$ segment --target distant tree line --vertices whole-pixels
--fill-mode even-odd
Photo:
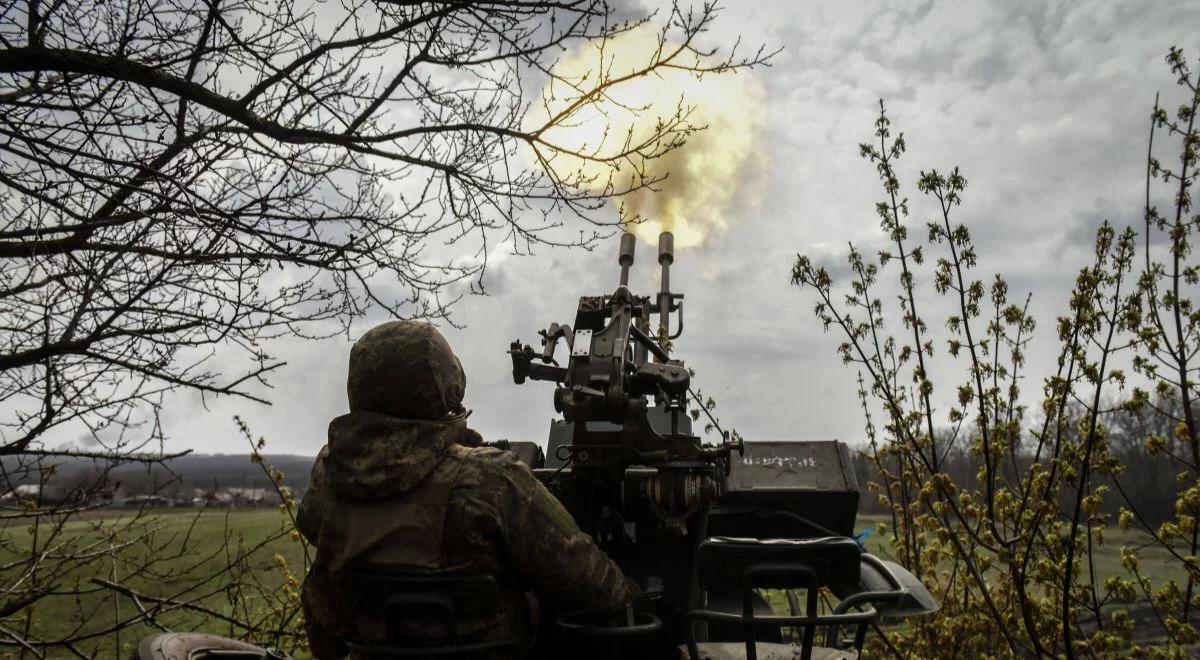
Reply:
[[[1119,478],[1108,474],[1095,475],[1089,482],[1091,487],[1102,486],[1123,496],[1105,498],[1100,505],[1100,512],[1115,518],[1123,506],[1132,505],[1151,524],[1160,524],[1174,517],[1180,473],[1178,461],[1173,458],[1189,450],[1177,433],[1180,403],[1176,400],[1166,399],[1137,412],[1124,405],[1108,405],[1114,411],[1107,417],[1107,455],[1125,467]],[[970,447],[951,443],[952,430],[940,429],[936,435],[939,446],[946,447],[939,469],[961,487],[976,489],[982,487],[982,460]],[[868,490],[868,483],[881,483],[880,470],[867,452],[855,451],[852,456],[856,477],[861,490],[859,512],[866,515],[890,515],[891,509],[886,502]],[[1009,460],[998,464],[999,478],[1008,483],[1014,483],[1029,470],[1035,457],[1030,446],[1017,446],[1012,448]],[[1075,404],[1068,407],[1068,414],[1078,422],[1085,417],[1082,405]],[[1067,511],[1073,490],[1069,490],[1060,497],[1060,505]],[[888,458],[884,464],[894,471],[900,470],[894,459]]]

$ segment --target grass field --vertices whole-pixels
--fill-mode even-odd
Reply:
[[[285,534],[280,536],[284,516],[276,509],[209,510],[165,509],[145,512],[139,521],[136,512],[98,511],[70,520],[49,547],[78,552],[88,544],[105,543],[104,531],[136,523],[133,529],[146,533],[145,547],[134,546],[116,562],[104,557],[54,581],[64,590],[84,592],[78,596],[48,596],[37,603],[27,622],[23,616],[5,622],[12,630],[28,625],[31,638],[56,639],[73,632],[99,633],[138,612],[133,599],[91,583],[93,577],[121,583],[147,596],[185,601],[207,593],[199,603],[219,613],[232,614],[236,602],[246,605],[247,598],[231,598],[229,587],[235,580],[229,573],[221,573],[231,553],[245,552],[255,580],[270,588],[282,588],[285,580],[276,563],[276,555],[282,556],[298,573],[303,574],[303,547]],[[117,634],[103,634],[79,644],[81,650],[96,657],[128,657],[139,639],[159,629],[140,623]],[[9,569],[3,583],[11,583],[34,538],[31,526],[26,521],[0,528],[0,564]],[[232,634],[229,624],[210,616],[179,610],[162,615],[158,623],[171,630]],[[142,565],[149,547],[159,548],[164,561],[146,571]],[[209,580],[197,583],[199,576],[212,576]],[[46,538],[41,538],[39,547],[46,547]],[[38,535],[45,537],[45,523]],[[253,593],[249,605],[255,606]]]
[[[1186,584],[1187,574],[1181,562],[1169,552],[1153,542],[1149,535],[1139,530],[1123,530],[1113,526],[1104,530],[1104,543],[1096,545],[1090,562],[1083,557],[1083,576],[1094,575],[1096,586],[1102,597],[1105,581],[1114,576],[1133,578],[1122,566],[1121,550],[1124,546],[1137,549],[1139,572],[1157,588],[1170,579],[1181,585]],[[1102,608],[1105,617],[1114,609],[1122,608],[1127,611],[1135,623],[1134,638],[1138,643],[1153,643],[1164,639],[1164,632],[1148,601],[1140,601],[1132,603],[1109,603]],[[880,557],[896,559],[891,547],[889,533],[874,533],[865,542],[868,551]],[[867,530],[889,521],[882,517],[859,516],[856,526],[856,530]],[[993,570],[988,577],[993,584],[1012,579],[1001,570]],[[785,600],[780,596],[772,600],[772,605],[778,609],[786,610]],[[1094,627],[1094,621],[1086,620],[1081,623],[1086,630]]]
[[[1181,583],[1187,578],[1180,562],[1162,547],[1151,543],[1152,539],[1143,532],[1135,530],[1122,530],[1114,526],[1104,530],[1105,544],[1096,546],[1094,556],[1094,569],[1097,585],[1102,585],[1107,578],[1118,575],[1128,576],[1121,565],[1120,549],[1124,546],[1138,547],[1139,570],[1156,585],[1169,578]],[[865,542],[868,551],[881,557],[895,559],[888,534],[873,533]],[[882,516],[859,516],[855,530],[867,530],[887,522]],[[997,574],[997,579],[1004,579],[1003,574]]]
[[[182,571],[197,576],[215,576],[191,593],[210,594],[201,601],[204,606],[224,615],[232,614],[235,600],[226,591],[234,579],[219,570],[226,565],[228,552],[239,548],[249,551],[249,565],[256,567],[255,578],[268,588],[282,588],[285,579],[276,564],[276,555],[282,556],[301,576],[303,572],[303,547],[286,534],[280,535],[284,516],[275,509],[210,510],[167,509],[150,512],[145,521],[151,533],[150,541],[168,558],[151,573],[128,575],[139,563],[138,551],[127,553],[123,562],[98,561],[75,574],[60,577],[59,583],[72,591],[78,583],[86,593],[77,596],[53,596],[39,601],[27,623],[23,617],[5,620],[5,625],[17,629],[27,624],[34,638],[53,639],[74,631],[101,633],[115,622],[137,613],[132,599],[91,584],[93,577],[122,582],[148,597],[177,599],[191,597],[180,593],[185,581],[163,580],[156,576]],[[157,630],[151,626],[140,623],[117,634],[101,634],[78,647],[94,657],[127,657],[140,638]],[[73,520],[62,529],[61,538],[102,541],[105,530],[131,522],[137,513],[102,511]],[[1110,575],[1121,574],[1119,550],[1122,545],[1141,545],[1146,539],[1137,533],[1112,529],[1095,556],[1095,570],[1099,585]],[[10,524],[0,529],[0,564],[10,570],[20,566],[33,539],[29,524]],[[178,611],[161,616],[159,623],[173,630],[186,630],[229,635],[237,633],[217,617]],[[1142,570],[1157,582],[1168,577],[1182,578],[1182,572],[1163,550],[1153,548],[1140,551]],[[866,540],[867,549],[881,557],[892,557],[887,535],[875,533]],[[869,529],[883,520],[861,517],[857,529]],[[783,598],[771,599],[782,607]],[[1005,576],[997,572],[994,579],[1003,580]],[[5,575],[6,585],[12,576]]]

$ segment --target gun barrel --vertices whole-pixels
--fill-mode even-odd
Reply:
[[[672,232],[665,231],[660,234],[658,244],[658,251],[659,253],[658,260],[660,264],[670,265],[673,261],[674,257],[674,238]]]
[[[661,284],[658,299],[661,332],[666,336],[670,336],[669,317],[672,299],[670,291],[670,268],[674,261],[673,246],[673,233],[664,231],[660,234],[658,244],[658,259],[661,270]]]
[[[620,286],[628,286],[629,269],[634,262],[634,255],[636,240],[634,235],[630,233],[625,233],[621,235],[618,262],[621,267]]]

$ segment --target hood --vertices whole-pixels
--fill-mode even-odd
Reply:
[[[392,497],[416,487],[437,465],[445,449],[464,435],[466,427],[465,416],[439,421],[403,419],[371,412],[352,412],[334,419],[329,425],[326,473],[331,488],[338,495],[353,499],[379,499]]]
[[[443,336],[430,323],[414,321],[393,321],[377,326],[366,333],[354,344],[350,354],[347,384],[350,411],[373,412],[411,420],[441,420],[462,411],[466,380],[461,364]]]

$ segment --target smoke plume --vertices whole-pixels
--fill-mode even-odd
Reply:
[[[558,151],[549,164],[561,178],[597,192],[621,188],[643,177],[662,180],[622,197],[621,218],[638,237],[654,244],[660,231],[673,231],[677,249],[698,246],[710,235],[725,229],[731,206],[745,202],[751,184],[764,169],[760,136],[764,115],[762,89],[747,71],[697,74],[693,69],[705,60],[688,50],[667,67],[615,84],[603,96],[572,110],[541,135]],[[645,68],[647,63],[668,56],[676,46],[652,28],[644,26],[615,37],[601,47],[593,44],[562,59],[554,67],[555,78],[544,87],[540,111],[532,113],[543,122],[571,107],[580,97],[580,90],[593,88],[600,82],[626,77]],[[653,139],[667,127],[666,139]]]

